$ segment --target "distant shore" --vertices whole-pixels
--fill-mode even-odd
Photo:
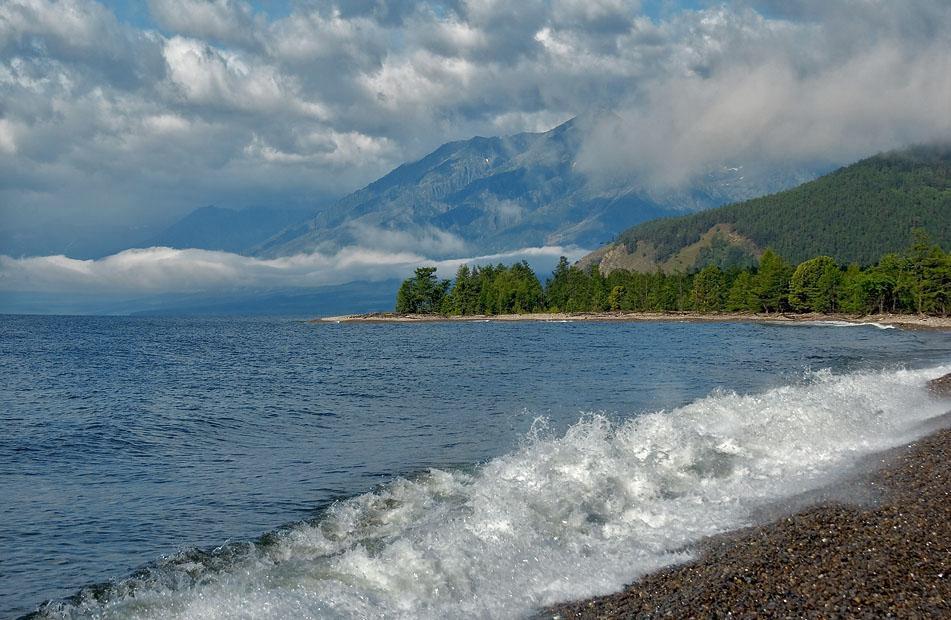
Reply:
[[[842,314],[819,314],[773,313],[769,314],[672,312],[664,313],[625,312],[541,313],[454,316],[434,315],[400,314],[386,312],[321,317],[310,321],[317,323],[412,323],[449,322],[483,322],[487,321],[508,322],[528,321],[543,322],[581,321],[596,322],[639,322],[643,321],[724,322],[792,323],[843,322],[858,324],[872,324],[910,329],[931,329],[946,330],[951,329],[951,317],[943,317],[902,314],[880,314],[859,316]]]
[[[951,502],[948,497],[951,480],[951,430],[940,430],[905,447],[874,457],[879,468],[850,478],[820,493],[808,508],[789,515],[780,514],[766,524],[715,537],[699,545],[697,559],[647,575],[620,593],[556,605],[538,614],[538,618],[626,618],[789,617],[948,617],[951,612]]]

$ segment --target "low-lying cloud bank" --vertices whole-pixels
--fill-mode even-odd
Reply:
[[[62,255],[21,258],[0,255],[0,292],[82,295],[96,294],[107,297],[193,293],[208,294],[315,288],[361,281],[374,282],[408,277],[416,266],[437,265],[441,277],[450,278],[460,264],[510,263],[524,259],[538,271],[548,271],[562,255],[574,261],[587,251],[576,247],[546,246],[521,249],[499,254],[434,261],[411,251],[388,252],[358,247],[347,247],[334,254],[311,253],[273,259],[262,259],[218,251],[157,247],[127,250],[98,260],[77,260]]]

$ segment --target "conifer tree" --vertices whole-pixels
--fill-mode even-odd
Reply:
[[[787,304],[790,269],[783,259],[768,247],[761,257],[757,274],[753,279],[753,291],[758,303],[758,307],[767,313],[784,310]]]

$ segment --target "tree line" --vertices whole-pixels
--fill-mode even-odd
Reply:
[[[885,254],[875,263],[863,268],[856,264],[841,266],[828,256],[816,256],[794,266],[768,248],[753,266],[723,269],[713,263],[694,273],[650,273],[616,270],[604,276],[596,265],[584,270],[562,258],[544,285],[525,261],[511,265],[460,266],[453,281],[437,279],[435,266],[417,268],[414,276],[403,282],[397,295],[396,312],[454,315],[489,315],[540,312],[669,312],[674,311],[725,312],[914,313],[947,316],[951,310],[951,255],[930,241],[924,230],[916,229],[912,243],[904,252]]]

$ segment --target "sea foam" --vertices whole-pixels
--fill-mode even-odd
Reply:
[[[750,395],[716,392],[687,406],[615,422],[601,415],[586,415],[559,437],[549,432],[541,419],[517,449],[468,471],[432,470],[411,478],[398,479],[373,492],[333,504],[318,520],[275,531],[255,543],[231,544],[212,551],[189,550],[160,560],[127,579],[105,586],[85,589],[70,600],[47,605],[41,613],[54,617],[152,618],[366,618],[518,617],[553,602],[615,591],[645,572],[690,558],[689,545],[707,536],[748,524],[757,508],[819,486],[866,454],[910,441],[924,432],[923,423],[944,413],[948,407],[925,390],[925,381],[951,371],[951,365],[921,370],[893,370],[836,375],[826,371],[808,374],[800,383]]]

